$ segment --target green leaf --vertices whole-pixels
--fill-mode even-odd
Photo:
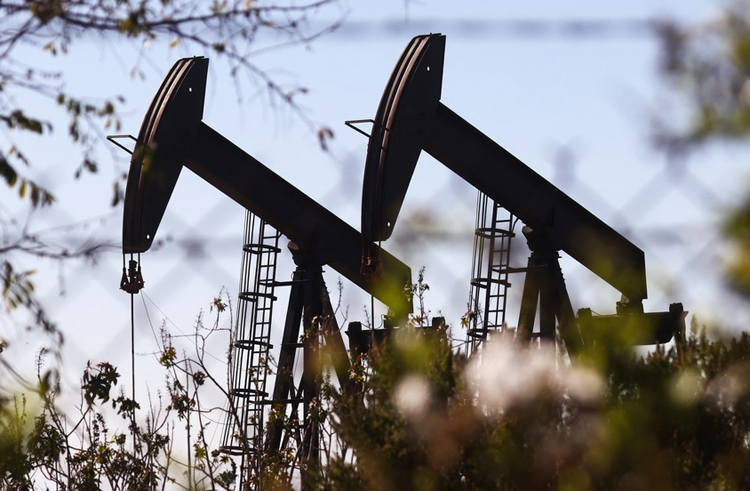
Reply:
[[[17,181],[18,175],[14,168],[10,164],[4,156],[0,155],[0,174],[5,180],[9,187],[13,187]]]

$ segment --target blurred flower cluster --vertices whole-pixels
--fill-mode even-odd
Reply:
[[[612,345],[611,339],[591,342],[581,353],[571,357],[544,346],[521,346],[509,336],[489,343],[469,358],[452,350],[446,330],[402,328],[369,355],[368,381],[356,393],[345,394],[331,386],[326,392],[330,421],[338,442],[318,470],[314,488],[382,490],[545,489],[570,490],[723,490],[750,489],[750,339],[746,334],[730,341],[712,340],[694,323],[687,338],[669,348],[657,347],[643,357],[630,347]]]

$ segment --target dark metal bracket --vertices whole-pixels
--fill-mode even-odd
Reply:
[[[116,140],[123,139],[129,139],[137,143],[137,139],[133,136],[128,134],[123,134],[121,135],[106,135],[106,139],[132,156],[133,152],[134,151],[126,147]]]
[[[388,128],[384,127],[378,122],[373,119],[360,119],[356,120],[348,120],[343,123],[347,126],[359,133],[365,136],[369,139],[371,138],[371,134],[368,133],[354,125],[365,123],[370,123],[374,126],[382,127],[386,131],[388,131]]]

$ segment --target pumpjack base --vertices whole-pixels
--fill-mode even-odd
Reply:
[[[616,338],[630,346],[664,344],[676,337],[682,336],[685,330],[685,320],[687,313],[680,302],[671,304],[667,312],[644,312],[641,301],[618,303],[617,314],[595,316],[590,308],[579,309],[575,317],[560,266],[556,247],[552,240],[542,232],[537,232],[525,225],[523,232],[531,249],[523,292],[517,335],[528,340],[537,338],[554,342],[556,326],[570,351],[575,351],[599,339]],[[533,331],[534,322],[538,312],[540,321],[539,331]]]
[[[681,303],[670,304],[669,310],[665,312],[649,312],[621,313],[609,315],[593,315],[591,309],[580,309],[576,318],[585,341],[590,341],[624,333],[625,341],[633,345],[643,345],[666,344],[674,338],[680,339],[684,334],[686,313]]]
[[[393,325],[390,319],[386,317],[383,328],[377,329],[363,329],[361,321],[353,321],[348,324],[348,328],[345,332],[349,339],[349,343],[350,349],[355,356],[361,355],[369,353],[372,348],[381,344],[401,327]],[[421,328],[425,330],[436,330],[446,325],[444,317],[433,317],[430,324]]]

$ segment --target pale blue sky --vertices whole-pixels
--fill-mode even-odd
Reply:
[[[343,125],[344,120],[373,117],[389,73],[410,37],[428,30],[447,34],[443,102],[646,250],[650,295],[647,310],[665,310],[671,302],[682,301],[690,312],[711,312],[724,296],[717,288],[716,246],[700,254],[701,246],[710,243],[721,209],[745,188],[747,165],[734,150],[714,149],[688,159],[690,172],[726,201],[708,206],[689,191],[658,188],[667,198],[640,210],[637,192],[663,170],[664,158],[648,145],[648,120],[666,89],[656,74],[657,38],[647,35],[616,35],[590,38],[509,36],[496,31],[506,20],[591,20],[654,19],[665,16],[691,22],[705,20],[716,13],[716,1],[642,1],[623,4],[587,1],[517,2],[393,1],[348,3],[342,7],[350,24],[309,46],[269,52],[257,58],[257,63],[280,81],[303,84],[309,91],[299,100],[311,119],[336,131],[330,154],[321,152],[316,137],[284,107],[271,107],[246,78],[239,78],[244,101],[240,104],[231,78],[220,58],[211,59],[204,121],[359,229],[359,204],[366,139]],[[224,285],[235,298],[239,271],[242,209],[187,171],[181,178],[157,238],[172,237],[173,243],[142,257],[147,295],[172,321],[188,332],[196,315]],[[423,157],[403,209],[403,216],[425,209],[435,213],[444,238],[413,238],[403,217],[393,239],[383,245],[416,270],[425,265],[432,289],[427,303],[457,325],[468,295],[474,191],[431,159]],[[36,264],[40,295],[66,335],[66,363],[81,368],[87,359],[110,360],[124,368],[129,365],[129,297],[118,289],[122,256],[115,251],[102,256],[96,266],[77,262],[58,269],[54,264]],[[31,49],[29,54],[64,70],[70,92],[103,97],[120,94],[126,97],[122,133],[136,134],[152,96],[175,59],[195,54],[188,46],[170,50],[163,38],[146,49],[104,40],[78,40],[69,55],[54,60]],[[99,216],[106,218],[74,233],[119,240],[122,213],[109,207],[111,177],[127,168],[127,155],[101,148],[102,172],[74,182],[71,176],[81,153],[65,138],[64,123],[59,122],[54,137],[28,151],[37,162],[50,162],[33,170],[59,197],[60,206],[33,219],[32,228],[46,228]],[[575,309],[589,306],[607,314],[620,295],[564,257],[563,265]],[[140,298],[136,303],[137,352],[144,354],[157,350]],[[362,307],[370,301],[345,282],[345,298],[350,320],[362,319]],[[574,181],[565,181],[553,163],[562,147],[570,148],[575,164]],[[34,348],[36,341],[3,322],[0,333],[20,347]],[[196,237],[206,239],[202,255],[187,258],[183,242]],[[145,80],[128,76],[140,56]],[[281,280],[291,274],[292,264],[285,258],[280,269]],[[163,316],[149,304],[151,320],[157,328]],[[282,296],[276,316],[279,332],[286,301]],[[336,16],[339,10],[323,12],[317,23]],[[328,288],[335,290],[336,274],[327,273]],[[143,354],[138,360],[147,372],[151,358]],[[515,324],[518,312],[511,310],[508,323]],[[392,25],[407,18],[406,26],[394,30]],[[514,282],[513,294],[520,294],[520,278]],[[468,21],[478,22],[476,30],[465,28]],[[3,188],[3,202],[13,203]]]

